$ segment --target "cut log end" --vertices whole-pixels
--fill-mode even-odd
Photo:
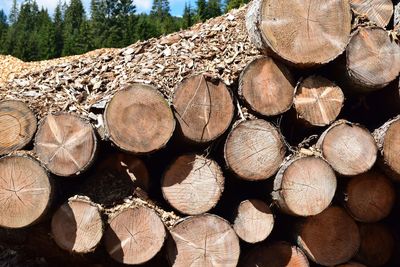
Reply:
[[[341,110],[344,102],[344,95],[340,87],[325,78],[318,76],[310,76],[301,82],[299,85],[295,95],[294,104],[298,116],[303,119],[312,126],[325,126],[330,124],[335,121]]]
[[[4,155],[16,150],[21,149],[27,145],[31,141],[33,136],[36,131],[37,125],[37,121],[35,116],[25,103],[20,101],[6,100],[0,102],[0,155]]]
[[[36,154],[40,160],[46,167],[49,171],[56,175],[65,177],[79,174],[89,168],[93,162],[96,153],[97,145],[96,137],[93,128],[90,123],[70,113],[50,114],[42,120],[35,138],[35,145],[34,149]]]
[[[139,207],[126,209],[113,218],[105,234],[105,246],[107,251],[112,258],[120,263],[129,264],[141,264],[146,262],[153,258],[162,248],[166,235],[166,230],[161,220],[154,211],[146,207]]]
[[[290,72],[283,64],[277,63],[271,58],[267,57],[262,57],[256,59],[249,63],[247,67],[243,71],[240,77],[239,84],[239,93],[246,103],[256,112],[262,115],[269,116],[273,116],[281,114],[290,109],[293,103],[294,91],[294,80]]]
[[[284,159],[286,151],[286,148],[282,137],[278,130],[271,124],[263,120],[251,120],[242,122],[235,127],[229,135],[225,144],[224,154],[225,160],[229,168],[239,177],[246,180],[264,180],[271,177],[279,168]]]
[[[51,201],[52,194],[52,190],[49,178],[43,167],[35,160],[29,157],[21,156],[8,156],[0,159],[0,226],[8,228],[22,228],[33,224],[43,217],[46,212]]]
[[[361,15],[365,15],[370,21],[376,23],[380,27],[386,27],[390,21],[394,9],[393,4],[391,0],[350,0],[351,8],[357,13]]]
[[[400,175],[400,162],[398,157],[400,150],[400,135],[398,134],[400,131],[400,119],[397,119],[392,122],[390,122],[388,127],[384,130],[383,145],[381,148],[381,153],[383,154],[383,158],[384,164],[388,166],[396,175]]]
[[[300,158],[295,158],[284,163],[275,178],[274,183],[274,190],[272,196],[282,211],[291,215],[304,216],[309,216],[319,214],[329,206],[335,194],[337,184],[335,174],[329,164],[320,158],[314,157],[302,157]]]
[[[225,84],[221,81],[216,81],[204,74],[193,76],[187,78],[179,84],[175,91],[173,102],[175,108],[176,114],[183,136],[190,141],[197,143],[206,143],[214,140],[223,134],[228,128],[233,118],[234,111],[233,100]]]
[[[121,149],[128,152],[139,154],[154,152],[164,147],[172,136],[175,128],[175,121],[172,111],[163,96],[154,87],[140,84],[132,84],[117,92],[107,106],[104,115],[107,128],[110,139]]]
[[[100,242],[103,235],[103,225],[101,215],[98,207],[89,201],[77,199],[72,199],[60,207],[53,216],[51,224],[52,234],[54,239],[58,246],[67,251],[73,253],[88,253],[94,251]]]
[[[162,192],[165,198],[170,204],[172,206],[183,214],[194,215],[200,214],[208,211],[216,205],[219,200],[224,189],[224,177],[220,168],[216,162],[198,155],[191,154],[178,157],[165,173],[162,183]]]
[[[256,243],[265,240],[270,234],[273,228],[274,224],[274,217],[270,209],[266,203],[260,200],[250,199],[251,200],[246,200],[240,203],[238,208],[236,217],[234,221],[233,227],[237,235],[244,241],[250,243]]]
[[[298,244],[313,262],[326,266],[332,266],[347,262],[357,253],[360,245],[360,235],[358,227],[354,221],[342,208],[336,207],[330,207],[318,215],[307,218],[300,228],[297,239]]]
[[[384,175],[375,171],[372,171],[353,177],[346,186],[345,196],[346,195],[345,205],[350,214],[357,220],[363,222],[376,222],[381,220],[388,216],[394,204],[396,195],[393,185],[389,179]]]

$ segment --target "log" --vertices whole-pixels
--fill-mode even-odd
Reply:
[[[393,13],[393,4],[391,0],[350,0],[351,7],[355,12],[357,14],[365,16],[369,19],[368,20],[374,23],[381,28],[386,27],[389,23]]]
[[[118,262],[125,264],[142,264],[152,259],[162,248],[166,235],[166,231],[163,223],[157,214],[152,210],[143,206],[142,206],[121,210],[114,218],[112,218],[105,233],[104,240],[105,248],[111,257]]]
[[[33,113],[24,102],[11,100],[5,100],[0,102],[0,155],[5,155],[13,151],[21,149],[25,147],[32,139],[37,127],[37,121],[35,116]]]
[[[364,265],[359,263],[354,262],[350,262],[348,263],[335,266],[338,267],[368,267]]]
[[[267,179],[274,175],[285,158],[286,148],[283,138],[278,129],[268,122],[260,119],[255,120],[250,120],[241,122],[231,131],[226,140],[224,150],[224,155],[225,161],[229,169],[233,171],[239,178],[252,181],[263,180]]]
[[[321,155],[325,158],[335,171],[342,175],[347,176],[357,175],[365,172],[371,169],[375,162],[377,157],[377,146],[372,135],[367,129],[360,125],[343,120],[339,120],[330,126],[320,137],[318,141],[317,146],[323,154]]]
[[[400,34],[400,2],[397,0],[395,0],[393,1],[395,5],[394,8],[394,14],[393,27],[397,34]]]
[[[103,223],[99,207],[88,199],[76,197],[68,200],[68,202],[62,205],[55,213],[52,218],[51,225],[52,236],[59,247],[71,253],[76,253],[81,254],[93,252],[99,244],[103,235]]]
[[[164,97],[152,86],[141,84],[132,84],[124,87],[116,93],[106,107],[104,114],[105,125],[110,139],[117,147],[124,151],[136,154],[142,154],[154,152],[164,147],[172,136],[175,128],[175,121],[172,111]]]
[[[240,75],[238,92],[242,100],[254,111],[265,116],[275,116],[283,113],[290,109],[293,103],[295,81],[292,75],[285,65],[275,61],[269,57],[258,57],[249,63]]]
[[[233,224],[233,228],[240,239],[241,238],[245,242],[253,244],[265,240],[270,234],[274,226],[274,216],[271,211],[268,205],[264,202],[260,200],[254,199],[250,199],[243,201],[239,204]]]
[[[34,147],[34,151],[39,159],[49,171],[58,176],[66,177],[80,174],[88,169],[94,161],[97,148],[97,140],[93,128],[89,122],[71,113],[58,113],[51,114],[46,117],[40,122],[37,133],[35,137]]]
[[[361,239],[361,243],[359,251],[355,258],[360,262],[364,263],[365,265],[373,267],[378,266],[384,266],[390,259],[394,251],[395,245],[395,241],[391,232],[385,225],[381,224],[362,224],[359,226]]]
[[[391,181],[382,173],[375,171],[369,171],[369,172],[352,177],[346,186],[345,193],[345,206],[350,215],[357,221],[370,223],[379,221],[385,218],[390,214],[395,202],[396,195],[394,187]]]
[[[335,194],[337,183],[335,173],[326,161],[321,158],[312,156],[302,157],[293,156],[283,163],[274,180],[274,186],[271,195],[273,199],[278,205],[281,211],[290,215],[299,216],[312,216],[320,213],[329,206]]]
[[[162,194],[169,204],[174,208],[184,214],[195,215],[207,212],[215,206],[219,200],[224,189],[224,177],[221,169],[215,161],[199,155],[192,154],[188,154],[179,157],[171,164],[164,174],[162,182]]]
[[[297,242],[300,248],[305,252],[309,259],[318,264],[326,266],[331,266],[344,263],[350,260],[358,251],[360,244],[360,235],[358,227],[352,218],[341,207],[332,206],[316,216],[309,217],[300,225],[297,236]]]
[[[204,73],[197,75],[188,77],[178,84],[174,92],[173,105],[175,109],[176,117],[180,127],[180,130],[184,138],[195,143],[206,143],[214,140],[223,134],[229,127],[234,115],[234,108],[232,96],[224,83],[217,79],[213,79]]]
[[[27,156],[16,156],[7,156],[0,159],[0,226],[8,228],[20,228],[29,226],[37,222],[46,214],[52,199],[53,190],[47,173],[37,160]]]
[[[349,79],[350,83],[354,85],[353,89],[360,92],[367,92],[377,90],[383,88],[396,79],[399,74],[400,68],[400,46],[395,41],[390,38],[388,34],[384,29],[377,27],[361,27],[353,33],[349,44],[346,49],[346,58],[347,78]]]
[[[308,267],[309,265],[308,259],[301,249],[286,242],[280,241],[267,245],[263,245],[253,248],[241,261],[239,266],[244,267]]]
[[[246,18],[246,25],[250,39],[259,50],[269,53],[284,60],[288,63],[300,67],[310,67],[327,63],[331,61],[341,54],[348,45],[351,28],[351,10],[349,2],[344,0],[319,2],[287,0],[282,1],[274,0],[255,0],[249,8]]]
[[[237,266],[240,252],[239,241],[237,236],[227,221],[215,215],[209,214],[197,215],[199,216],[188,217],[177,223],[170,231],[172,237],[169,241],[167,248],[168,258],[172,267],[201,266],[221,266],[232,267]]]
[[[344,103],[344,95],[340,87],[334,83],[323,77],[314,75],[306,78],[297,86],[294,102],[294,107],[297,113],[298,118],[304,120],[308,125],[315,126],[326,126],[334,122],[340,113]]]

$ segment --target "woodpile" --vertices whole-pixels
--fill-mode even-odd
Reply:
[[[129,265],[152,266],[305,266],[400,266],[399,225],[400,137],[400,50],[398,35],[397,3],[387,0],[359,1],[342,0],[334,1],[254,0],[247,6],[175,34],[136,43],[126,48],[98,50],[85,55],[28,64],[8,57],[0,57],[0,62],[20,65],[0,71],[0,241],[0,260],[11,266],[118,266]]]

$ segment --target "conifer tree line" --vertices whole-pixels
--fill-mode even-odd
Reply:
[[[67,3],[63,0],[59,0],[56,8],[50,17],[48,9],[40,8],[35,0],[26,0],[19,5],[17,0],[13,0],[12,7],[8,15],[0,9],[0,54],[12,55],[26,61],[34,61],[84,53],[93,49],[111,47],[117,48],[127,46],[139,40],[144,40],[190,27],[194,24],[220,15],[225,12],[249,2],[249,0],[196,0],[194,7],[188,1],[185,5],[182,17],[171,16],[170,4],[168,0],[153,0],[152,8],[149,14],[144,13],[138,14],[133,0],[91,0],[90,10],[85,10],[82,0],[71,0]]]

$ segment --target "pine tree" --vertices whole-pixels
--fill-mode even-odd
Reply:
[[[36,40],[34,40],[37,44],[38,50],[38,54],[35,60],[46,59],[52,58],[56,56],[55,27],[48,13],[47,9],[42,9],[38,14],[36,28],[35,30]]]
[[[87,43],[83,43],[87,36],[84,36],[83,30],[89,30],[84,24],[86,21],[84,8],[81,0],[71,0],[70,4],[67,8],[65,13],[64,26],[64,45],[62,55],[82,54],[87,51],[86,48],[88,45]]]
[[[248,3],[250,1],[248,0],[227,0],[226,4],[226,8],[225,11],[227,12],[231,10],[231,9],[238,8],[243,5]]]
[[[54,56],[59,58],[62,54],[63,46],[63,30],[64,24],[63,20],[62,5],[61,1],[59,1],[54,13],[54,37],[55,47]]]
[[[183,19],[182,26],[184,29],[187,28],[191,27],[194,23],[194,17],[193,10],[192,10],[190,2],[188,3],[190,4],[185,3],[184,11],[182,19]]]
[[[219,0],[208,0],[206,7],[206,16],[205,18],[207,19],[219,16],[222,14],[221,7],[221,1]]]
[[[196,4],[197,6],[197,18],[199,21],[203,21],[206,20],[207,16],[207,4],[206,0],[197,0]]]
[[[7,17],[4,11],[5,10],[0,10],[0,53],[4,54],[5,53],[5,49],[4,44],[6,40],[7,32],[8,28]]]
[[[13,0],[13,3],[11,8],[9,17],[9,21],[11,25],[15,23],[16,23],[17,19],[18,19],[19,11],[18,7],[17,2],[16,0]]]

